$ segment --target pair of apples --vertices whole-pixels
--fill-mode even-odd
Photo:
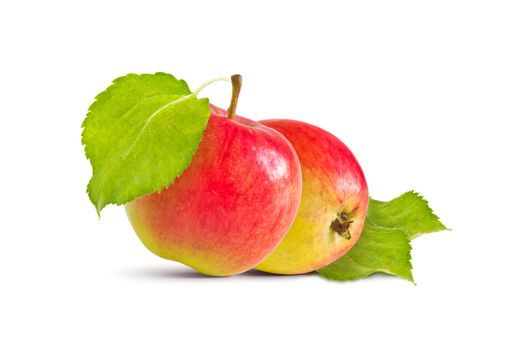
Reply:
[[[240,76],[231,78],[234,83],[232,102],[228,111],[210,105],[211,115],[200,144],[188,168],[171,186],[159,192],[140,197],[126,204],[127,214],[140,239],[149,250],[161,257],[183,263],[204,274],[216,276],[235,275],[254,268],[262,271],[279,274],[301,274],[317,270],[344,255],[357,242],[364,223],[368,205],[368,188],[361,168],[351,151],[333,135],[315,126],[300,121],[277,119],[257,122],[235,115],[235,109],[240,88]]]

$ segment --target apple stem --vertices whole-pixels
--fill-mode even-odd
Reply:
[[[240,92],[242,84],[242,76],[238,74],[236,74],[231,76],[232,88],[232,95],[230,105],[227,112],[227,118],[232,120],[235,115],[237,105]]]

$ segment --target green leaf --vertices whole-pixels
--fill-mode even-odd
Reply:
[[[370,199],[365,225],[359,239],[354,247],[341,258],[318,271],[322,277],[333,280],[346,281],[362,278],[378,272],[394,275],[413,282],[411,259],[411,247],[410,240],[422,234],[439,231],[447,229],[433,212],[424,198],[414,191],[410,191],[390,201],[384,202]]]
[[[370,199],[367,219],[378,226],[402,228],[407,231],[409,240],[423,234],[447,230],[447,227],[443,225],[423,197],[414,191],[410,191],[390,201],[386,202]]]
[[[199,144],[210,115],[208,99],[198,99],[190,90],[186,82],[164,73],[138,75],[132,74],[117,78],[110,87],[96,97],[83,124],[82,142],[85,147],[85,153],[93,168],[93,175],[87,187],[88,194],[98,213],[108,204],[124,204],[143,195],[159,191],[168,186],[187,168]]]
[[[354,247],[341,258],[329,265],[319,270],[318,273],[323,277],[331,280],[346,281],[354,280],[365,277],[378,272],[394,275],[413,282],[411,259],[411,246],[405,230],[397,228],[379,227],[367,219],[360,237]]]

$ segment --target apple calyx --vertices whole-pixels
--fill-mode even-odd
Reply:
[[[242,76],[238,74],[236,74],[231,76],[232,88],[232,93],[230,105],[227,111],[227,117],[228,119],[232,119],[234,118],[236,109],[240,92],[242,84]]]
[[[350,226],[353,222],[350,214],[344,210],[337,214],[337,217],[331,222],[330,229],[344,238],[349,240],[353,237],[350,231]]]

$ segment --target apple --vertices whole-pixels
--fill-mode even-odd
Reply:
[[[316,270],[334,261],[346,253],[357,241],[363,227],[368,206],[368,187],[362,170],[352,152],[335,136],[320,128],[303,122],[291,120],[267,120],[259,122],[277,131],[290,141],[298,155],[301,164],[303,181],[302,199],[295,221],[284,239],[279,245],[256,269],[277,274],[301,274]]]
[[[253,121],[234,115],[241,84],[240,76],[233,76],[232,104],[227,112],[211,105],[211,115],[201,142],[189,166],[181,176],[175,179],[172,185],[158,193],[148,194],[126,204],[126,211],[133,227],[144,245],[151,251],[161,257],[183,263],[204,274],[218,276],[234,275],[252,268],[262,261],[281,241],[292,224],[300,203],[302,184],[300,163],[291,144],[275,130]]]

